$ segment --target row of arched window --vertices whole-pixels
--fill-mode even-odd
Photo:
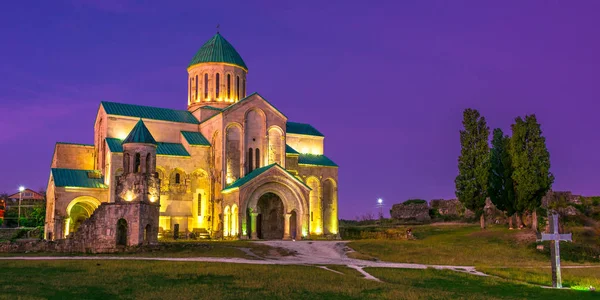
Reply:
[[[146,154],[145,164],[145,168],[142,168],[141,157],[141,153],[135,153],[133,160],[129,153],[125,153],[124,158],[124,169],[132,173],[147,173],[153,171],[151,166],[152,162],[152,157],[150,153]]]
[[[199,75],[194,75],[196,76],[190,78],[189,90],[190,98],[197,100],[201,99],[200,98],[199,91]],[[241,79],[241,91],[240,88],[240,76],[236,76],[235,81],[235,95],[238,100],[242,97],[246,95],[246,83],[245,79]],[[221,96],[221,82],[220,73],[215,73],[215,99],[219,99]],[[231,74],[226,74],[226,99],[232,99],[232,81]],[[203,96],[204,100],[209,98],[209,75],[205,72],[203,85],[204,87]]]
[[[255,169],[260,168],[260,150],[259,148],[253,149],[254,148],[249,148],[248,153],[248,173],[252,172]],[[255,159],[253,159],[253,155],[255,152]]]

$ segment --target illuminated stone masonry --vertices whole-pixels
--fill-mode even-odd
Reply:
[[[194,234],[201,237],[232,239],[296,239],[319,236],[334,238],[338,236],[338,166],[324,154],[324,135],[309,124],[290,122],[285,115],[259,94],[246,94],[247,65],[233,47],[218,33],[201,47],[188,67],[188,110],[179,110],[111,102],[101,102],[95,119],[93,145],[57,143],[53,156],[48,187],[46,238],[50,240],[72,238],[90,241],[97,240],[97,249],[126,244],[130,246],[155,242],[157,237],[171,237],[176,227],[181,235]]]

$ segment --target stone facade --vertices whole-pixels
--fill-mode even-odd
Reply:
[[[125,104],[102,102],[99,108],[94,126],[94,145],[83,145],[60,143],[55,148],[47,192],[46,237],[51,240],[62,239],[82,228],[82,224],[105,203],[112,204],[128,198],[127,193],[146,195],[145,201],[152,201],[149,192],[159,205],[158,234],[170,236],[177,225],[180,232],[203,232],[213,238],[240,239],[274,236],[264,230],[275,228],[278,236],[283,228],[283,238],[318,236],[337,236],[338,230],[337,165],[318,162],[324,157],[324,136],[313,131],[288,130],[288,118],[263,97],[257,94],[246,95],[246,65],[223,61],[203,61],[188,67],[188,110],[176,110]],[[129,146],[121,143],[140,119],[157,143],[154,156],[152,176],[142,178],[132,172],[126,175],[131,166],[124,163]],[[77,182],[66,184],[64,178],[55,178],[61,169],[86,171],[90,179],[82,178]],[[267,193],[275,194],[269,205],[259,205],[258,200]],[[268,166],[277,166],[255,177],[252,172]],[[141,154],[140,163],[145,166],[145,151],[133,151]],[[139,190],[141,180],[147,182],[149,190]],[[202,53],[204,46],[196,57],[205,57],[212,52]],[[261,225],[252,222],[254,214],[257,222],[268,222]],[[94,179],[94,171],[101,175],[101,179]],[[227,188],[242,182],[235,190]],[[278,215],[272,218],[268,215],[275,211]],[[225,53],[224,58],[232,57],[231,53]],[[210,40],[222,40],[219,35]]]

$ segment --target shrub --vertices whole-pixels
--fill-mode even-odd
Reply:
[[[3,225],[4,219],[2,218],[0,218],[0,227]]]
[[[422,199],[410,199],[402,203],[405,205],[418,204],[422,204],[427,203],[427,201]]]

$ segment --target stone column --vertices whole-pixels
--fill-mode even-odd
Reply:
[[[284,216],[284,232],[283,239],[287,239],[285,240],[291,239],[290,232],[290,221],[291,213],[285,213]]]
[[[257,236],[256,228],[257,226],[256,221],[258,213],[252,212],[251,214],[250,212],[251,220],[251,229],[250,227],[251,233],[251,239],[255,240],[258,239]]]

